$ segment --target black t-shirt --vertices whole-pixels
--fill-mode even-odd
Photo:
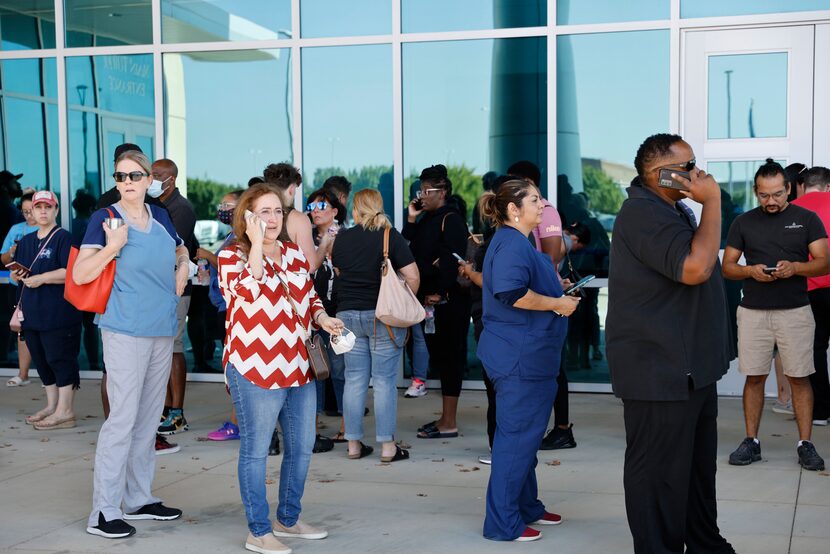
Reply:
[[[712,384],[722,377],[734,355],[723,280],[719,261],[707,282],[692,286],[681,283],[685,259],[689,255],[696,225],[681,206],[671,205],[635,180],[616,219],[611,244],[606,332],[607,356],[615,394],[624,399],[651,401],[688,399],[690,384],[697,390]]]
[[[53,330],[81,323],[81,313],[64,299],[64,284],[45,284],[35,288],[20,288],[19,294],[24,317],[22,325],[24,330],[28,329],[42,331]],[[36,275],[67,267],[72,240],[71,233],[64,229],[58,228],[46,247],[35,262],[34,260],[48,236],[39,240],[37,231],[20,238],[14,260],[31,269],[31,274]],[[24,287],[21,282],[18,287]]]
[[[817,214],[800,206],[789,204],[782,212],[768,214],[757,208],[740,215],[734,220],[727,237],[727,245],[743,252],[747,265],[763,264],[769,267],[775,266],[778,261],[807,262],[809,258],[809,244],[827,236],[824,226]],[[794,276],[787,279],[779,279],[766,283],[759,282],[751,278],[744,280],[742,306],[746,308],[767,310],[800,308],[809,304],[806,277]]]
[[[375,310],[379,292],[381,276],[380,271],[383,258],[383,230],[367,231],[360,224],[339,232],[333,246],[332,263],[339,272],[334,284],[334,293],[337,299],[337,310]],[[389,245],[389,258],[396,271],[416,261],[406,242],[397,230],[392,228],[390,232]]]
[[[313,274],[313,280],[315,291],[322,302],[327,315],[334,316],[336,312],[336,297],[333,292],[334,275],[333,268],[330,257],[326,257],[318,268]],[[312,236],[315,246],[319,247],[321,237],[320,237],[317,227],[312,227]]]

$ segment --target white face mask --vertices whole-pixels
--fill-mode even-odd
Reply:
[[[332,335],[330,341],[333,350],[337,355],[343,354],[352,350],[356,341],[356,336],[348,329],[344,328],[342,335]]]
[[[154,179],[151,184],[147,191],[147,195],[153,198],[158,198],[162,195],[164,191],[163,187],[163,183],[168,182],[169,178],[164,181],[159,181]]]

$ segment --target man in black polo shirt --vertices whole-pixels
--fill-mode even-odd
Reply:
[[[684,552],[735,553],[731,545],[721,536],[717,524],[715,484],[717,445],[717,381],[724,375],[733,356],[723,282],[718,259],[721,220],[720,189],[712,177],[696,168],[692,148],[677,135],[660,134],[648,137],[639,148],[634,162],[639,176],[634,179],[614,225],[610,259],[607,329],[607,356],[615,394],[623,400],[626,441],[624,484],[627,516],[636,552]],[[688,192],[658,186],[660,169],[690,171],[690,181],[676,174],[673,179],[687,188]],[[703,204],[699,227],[687,206],[677,201],[688,197]]]
[[[771,366],[774,346],[778,346],[784,373],[792,388],[792,401],[799,433],[797,448],[798,461],[804,469],[822,471],[825,464],[810,441],[813,415],[813,394],[809,378],[814,372],[813,347],[815,323],[808,295],[807,277],[817,277],[828,273],[828,241],[824,225],[816,213],[788,202],[790,187],[785,170],[770,158],[756,171],[754,188],[759,206],[737,217],[729,230],[723,261],[723,271],[726,278],[744,281],[743,298],[737,312],[740,371],[746,378],[743,394],[743,403],[747,436],[729,458],[731,465],[747,465],[761,460],[760,442],[757,437],[763,407],[765,382]],[[746,264],[738,263],[743,254]]]

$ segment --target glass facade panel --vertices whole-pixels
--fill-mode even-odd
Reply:
[[[302,52],[303,72],[303,184],[305,196],[320,187],[328,176],[343,175],[352,183],[352,194],[363,188],[376,188],[383,194],[385,211],[394,219],[392,107],[392,55],[391,44],[346,47],[305,48]]]
[[[0,50],[29,50],[55,47],[54,4],[53,0],[38,0],[26,2],[11,0],[0,0]]]
[[[592,238],[588,248],[570,254],[573,265],[579,274],[607,277],[609,251],[613,222],[626,195],[625,189],[636,175],[633,160],[637,149],[646,136],[669,129],[669,31],[650,31],[559,36],[557,46],[557,168],[558,174],[557,205],[565,225],[580,221],[589,227]],[[574,371],[573,380],[589,382],[607,380],[608,370],[605,360],[599,359],[604,346],[604,310],[599,289],[588,289],[579,309],[571,318],[566,356],[568,372]],[[631,78],[632,63],[649,70],[638,72],[638,79]]]
[[[64,15],[66,31],[66,47],[77,47],[146,44],[152,44],[152,23],[151,0],[132,0],[128,2],[102,2],[98,0],[64,0]]]
[[[670,18],[670,0],[639,0],[635,2],[620,2],[616,0],[558,0],[556,12],[557,25],[570,24],[607,23],[615,22],[638,21],[661,20]]]
[[[726,2],[722,0],[681,0],[681,18],[688,18],[718,16],[745,15],[818,10],[830,10],[830,0],[733,0]]]
[[[547,0],[401,0],[401,24],[403,33],[454,31],[543,26],[547,25]]]
[[[708,139],[769,137],[782,137],[787,135],[787,123],[788,53],[784,52],[710,56],[708,60]]]
[[[338,0],[301,0],[301,33],[303,37],[355,36],[391,34],[392,12],[392,3],[388,0],[352,0],[345,2]]]
[[[291,38],[291,0],[249,0],[245,1],[229,0],[161,0],[162,22],[162,42],[169,43],[265,40]]]

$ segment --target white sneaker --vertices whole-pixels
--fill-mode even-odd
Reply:
[[[256,537],[249,533],[245,545],[245,549],[262,554],[292,554],[292,549],[282,543],[272,534],[267,534],[260,537]]]
[[[772,404],[772,411],[775,413],[790,415],[795,415],[793,410],[791,401],[786,403],[783,403],[777,400]]]
[[[404,395],[407,398],[414,398],[421,397],[426,395],[428,391],[425,382],[418,379],[412,379],[411,385],[407,390]]]
[[[812,422],[813,425],[818,426],[826,426],[830,424],[830,420],[826,419],[822,419],[816,420],[814,419]]]
[[[486,465],[490,465],[492,464],[492,460],[490,455],[483,455],[478,457],[478,462],[481,464]]]

